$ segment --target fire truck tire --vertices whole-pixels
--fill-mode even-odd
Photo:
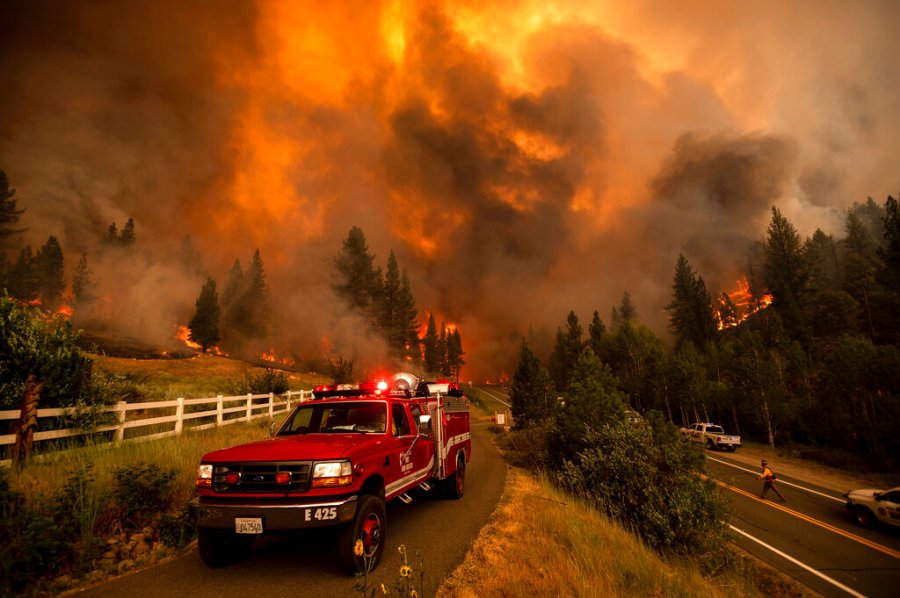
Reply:
[[[706,448],[710,450],[714,450],[716,447],[714,443],[711,439],[708,439],[706,442]]]
[[[338,559],[343,569],[351,575],[368,570],[370,571],[376,567],[384,550],[386,526],[386,515],[384,501],[378,497],[369,495],[360,496],[360,501],[353,521],[342,530],[338,538]],[[357,554],[357,540],[362,541],[362,554]]]
[[[201,559],[208,565],[212,567],[222,567],[237,561],[249,554],[255,540],[255,535],[238,534],[231,530],[223,529],[215,529],[200,527],[198,531],[198,549]]]
[[[445,497],[453,499],[460,499],[464,495],[465,485],[465,477],[466,465],[464,452],[459,452],[457,459],[457,465],[454,474],[450,476],[443,481],[444,486],[443,488]]]

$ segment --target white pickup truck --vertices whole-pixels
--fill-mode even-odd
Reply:
[[[680,428],[680,432],[682,436],[693,442],[703,444],[710,449],[725,449],[732,451],[741,446],[741,441],[740,436],[732,435],[726,435],[722,427],[709,422],[710,423],[694,423],[687,427]]]

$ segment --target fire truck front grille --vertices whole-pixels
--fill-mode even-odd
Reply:
[[[213,488],[216,492],[230,494],[304,492],[309,489],[309,484],[311,461],[298,462],[252,463],[221,464],[214,467],[213,476]]]

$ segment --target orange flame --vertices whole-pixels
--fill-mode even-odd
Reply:
[[[295,363],[293,359],[287,357],[277,358],[275,352],[274,348],[271,348],[269,352],[264,352],[260,355],[260,359],[267,362],[279,364],[289,366],[293,366]]]
[[[773,300],[773,296],[765,290],[759,297],[752,295],[748,279],[744,276],[736,282],[738,288],[734,291],[723,293],[723,297],[719,298],[713,312],[718,324],[719,330],[737,326],[759,311],[770,306]],[[730,301],[731,306],[727,305]],[[727,297],[728,301],[723,298]]]
[[[56,312],[56,314],[67,318],[72,316],[74,312],[73,308],[68,305],[61,305]]]
[[[176,339],[181,341],[188,347],[194,349],[198,349],[202,350],[202,346],[194,341],[190,340],[190,331],[187,326],[179,325],[175,336]]]

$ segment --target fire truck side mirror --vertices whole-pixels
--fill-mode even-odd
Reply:
[[[431,434],[431,415],[423,414],[419,416],[418,430],[418,434],[426,438],[430,438]]]

